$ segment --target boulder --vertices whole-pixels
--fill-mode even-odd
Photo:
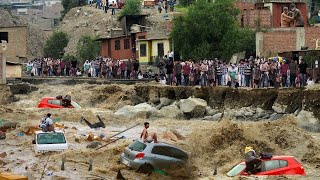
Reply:
[[[163,107],[171,105],[174,101],[172,99],[164,98],[160,98],[160,104],[156,106],[158,107],[155,108],[160,109]]]
[[[0,131],[0,141],[2,139],[6,139],[6,135],[5,132]]]
[[[17,123],[16,122],[12,122],[6,121],[1,124],[0,125],[0,131],[4,131],[4,132],[9,129],[15,129],[17,125]]]
[[[159,117],[174,118],[178,118],[182,117],[183,113],[182,112],[178,107],[177,105],[173,104],[169,106],[166,106],[162,108],[154,114],[155,117]]]
[[[178,137],[173,133],[169,130],[167,131],[163,134],[163,139],[172,140],[173,141],[177,141],[178,139]]]
[[[120,116],[122,116],[128,118],[140,117],[141,118],[148,118],[153,114],[155,114],[158,110],[150,105],[146,103],[141,103],[143,104],[139,104],[135,106],[133,106],[127,105],[119,109],[115,112],[115,115]]]
[[[320,124],[318,120],[315,116],[313,112],[308,111],[304,110],[301,110],[297,117],[299,126],[307,130],[314,132],[320,132]]]
[[[186,139],[181,133],[180,135],[180,131],[179,133],[176,129],[170,129],[171,132],[180,140],[185,140]]]
[[[8,155],[7,154],[6,152],[2,152],[1,154],[0,152],[0,158],[4,158]]]
[[[167,106],[173,103],[173,100],[172,99],[164,98],[160,98],[160,102],[163,106]]]
[[[277,113],[285,113],[286,111],[287,106],[285,105],[281,105],[277,103],[274,103],[272,107],[273,110]]]
[[[97,141],[93,141],[95,142],[91,142],[85,147],[88,148],[94,149],[100,147],[98,146],[102,146],[102,143]]]
[[[212,116],[218,113],[218,110],[213,109],[209,106],[207,107],[206,108],[206,113],[204,113],[208,116]]]
[[[212,116],[206,116],[202,119],[204,120],[217,121],[221,119],[222,113],[218,113]]]
[[[206,111],[207,103],[205,100],[198,98],[193,98],[189,97],[191,98],[185,99],[180,101],[180,110],[189,118],[193,118],[202,117],[204,116]]]
[[[264,117],[268,114],[266,110],[259,108],[257,108],[256,111],[257,118],[261,118]]]

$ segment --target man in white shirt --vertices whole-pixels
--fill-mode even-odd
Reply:
[[[51,114],[49,113],[48,112],[47,117],[45,120],[45,124],[46,126],[45,131],[47,132],[51,132],[51,131],[55,132],[54,127],[53,120],[51,118]]]

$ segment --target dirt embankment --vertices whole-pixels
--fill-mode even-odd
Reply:
[[[272,110],[274,105],[280,106],[283,108],[283,112],[289,114],[294,112],[299,109],[304,109],[313,112],[316,117],[320,120],[320,111],[318,110],[320,107],[320,96],[318,96],[320,90],[296,89],[289,88],[285,89],[237,89],[222,87],[182,87],[158,86],[140,85],[136,85],[135,89],[137,96],[142,97],[146,101],[152,102],[157,99],[164,97],[175,100],[184,99],[192,96],[206,100],[211,107],[222,110],[229,108],[231,109],[245,107],[258,107],[267,110]]]
[[[0,105],[5,105],[10,103],[14,101],[14,97],[11,91],[10,90],[9,86],[5,85],[0,85]]]

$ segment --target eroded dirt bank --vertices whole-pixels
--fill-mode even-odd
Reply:
[[[127,179],[199,179],[203,178],[220,179],[228,179],[225,175],[226,171],[243,158],[243,150],[245,146],[253,146],[257,152],[271,152],[276,155],[293,155],[302,163],[308,175],[308,179],[319,179],[320,153],[319,133],[312,133],[300,128],[298,118],[293,113],[301,107],[305,110],[312,112],[316,110],[319,99],[316,95],[317,90],[304,90],[300,89],[290,90],[250,90],[241,89],[237,90],[225,88],[193,88],[137,85],[92,85],[86,84],[70,86],[64,85],[44,85],[37,85],[38,90],[28,94],[14,95],[15,102],[9,91],[5,91],[10,99],[1,103],[0,114],[1,120],[18,122],[18,127],[14,130],[8,130],[6,140],[0,140],[1,148],[0,153],[6,152],[7,156],[0,160],[0,171],[9,171],[20,174],[27,174],[35,179],[40,179],[44,166],[48,160],[43,179],[85,179],[90,177],[111,179],[115,179],[119,169]],[[160,140],[177,145],[190,153],[190,161],[186,170],[176,171],[178,170],[169,171],[170,176],[163,176],[155,173],[149,176],[135,172],[117,162],[120,154],[127,145],[140,136],[143,127],[140,125],[122,134],[126,138],[99,150],[85,149],[90,142],[83,139],[75,140],[83,135],[91,134],[99,135],[102,131],[107,137],[138,123],[142,124],[147,120],[151,123],[151,131],[155,131],[159,134]],[[145,102],[156,105],[160,97],[166,97],[170,99],[185,99],[191,96],[198,97],[207,101],[209,105],[220,111],[251,106],[259,107],[265,110],[273,110],[275,104],[288,105],[279,109],[289,115],[272,121],[262,119],[258,122],[224,118],[217,121],[207,121],[200,118],[185,119],[165,118],[138,116],[131,118],[121,117],[114,114],[116,110],[126,105],[133,105]],[[27,131],[29,127],[37,126],[41,117],[49,111],[60,126],[64,123],[64,128],[70,147],[66,152],[35,155],[31,144],[32,136],[25,135],[19,136],[21,132]],[[82,107],[81,109],[41,109],[35,108],[42,97],[61,95],[71,92],[72,99],[78,102]],[[78,121],[82,115],[92,122],[96,121],[96,115],[100,115],[106,124],[106,128],[98,130],[91,129]],[[62,156],[66,158],[65,171],[60,170]],[[167,135],[176,130],[185,138]],[[89,160],[93,160],[93,170],[88,172]],[[214,167],[218,167],[218,176],[213,176]],[[53,172],[53,176],[47,176],[46,172]],[[266,177],[262,179],[272,179],[272,177]],[[293,179],[300,179],[296,177],[287,177]]]

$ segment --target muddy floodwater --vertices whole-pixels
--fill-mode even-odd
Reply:
[[[243,159],[243,153],[245,146],[253,146],[256,152],[269,152],[275,155],[292,155],[303,164],[307,177],[259,177],[259,179],[320,179],[320,169],[320,137],[318,133],[312,133],[298,127],[295,116],[288,116],[275,121],[233,121],[226,119],[219,121],[207,121],[200,119],[192,119],[160,118],[152,117],[148,119],[140,117],[129,118],[116,116],[114,112],[125,105],[133,105],[134,86],[124,85],[94,85],[84,84],[71,86],[63,85],[44,85],[37,85],[38,90],[25,95],[15,95],[16,100],[7,104],[0,105],[0,120],[18,122],[17,128],[6,133],[6,140],[0,140],[0,153],[6,152],[7,156],[0,160],[0,172],[7,171],[17,174],[27,175],[31,179],[115,179],[119,170],[126,179],[257,179],[257,177],[243,177],[229,178],[225,175],[228,170]],[[189,153],[190,157],[189,162],[183,170],[170,170],[167,176],[155,173],[148,175],[137,173],[124,165],[118,163],[119,156],[128,145],[135,139],[139,138],[146,120],[150,123],[150,132],[158,132],[159,140],[176,145]],[[53,119],[65,133],[70,148],[63,152],[51,152],[43,154],[35,154],[32,142],[33,135],[24,134],[28,129],[39,125],[39,121],[47,113],[51,113]],[[81,105],[82,109],[37,109],[38,102],[44,97],[53,97],[71,92],[72,99]],[[115,137],[125,136],[124,138],[98,150],[85,148],[90,142],[84,136],[91,134],[95,136],[103,135],[109,137],[137,124],[141,124]],[[83,116],[92,123],[97,121],[96,115],[100,116],[106,124],[106,128],[91,129],[79,120]],[[61,162],[65,157],[65,171],[61,170]],[[88,171],[90,159],[93,166],[92,171]],[[212,175],[216,166],[219,175]],[[179,136],[167,136],[177,131]],[[101,140],[102,145],[107,143]]]

